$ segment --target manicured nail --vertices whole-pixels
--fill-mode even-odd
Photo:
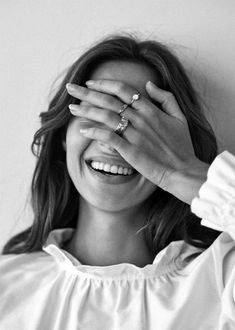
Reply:
[[[67,89],[70,90],[74,90],[75,89],[73,84],[69,83],[67,83],[66,86]]]
[[[70,105],[68,106],[70,110],[75,111],[77,110],[76,105],[72,104],[68,104]]]
[[[86,81],[86,85],[89,85],[90,86],[94,84],[94,81],[92,80],[88,80],[90,81]]]
[[[147,83],[148,86],[153,87],[157,87],[153,82],[149,81]]]
[[[88,129],[81,129],[79,130],[81,134],[85,134],[84,135],[88,133]]]

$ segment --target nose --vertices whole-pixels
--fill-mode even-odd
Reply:
[[[118,152],[113,148],[107,144],[104,143],[99,141],[96,141],[96,143],[101,151],[105,153],[105,152],[107,153],[118,154]]]

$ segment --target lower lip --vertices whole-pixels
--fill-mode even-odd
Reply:
[[[100,182],[104,182],[110,184],[119,184],[126,183],[134,179],[138,174],[138,172],[133,173],[135,174],[129,175],[116,175],[102,174],[101,172],[95,171],[92,167],[85,163],[86,165],[86,166],[92,175],[94,175]]]

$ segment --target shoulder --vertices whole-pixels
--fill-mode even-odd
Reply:
[[[43,251],[37,251],[39,252],[16,254],[0,255],[0,292],[6,291],[8,287],[14,287],[25,284],[29,283],[37,278],[39,280],[51,270],[55,269],[55,263],[50,255],[49,255]]]
[[[50,285],[56,277],[58,271],[56,262],[54,262],[53,258],[44,251],[39,251],[39,252],[16,254],[0,255],[0,290],[1,294],[0,305],[0,313],[1,317],[0,322],[0,328],[8,329],[12,329],[18,326],[23,329],[24,327],[20,322],[26,318],[28,313],[37,313],[38,308],[38,304],[35,305],[35,301],[39,303],[44,301],[47,290],[50,290]]]
[[[16,254],[12,254],[0,255],[0,274],[6,270],[7,271],[16,268],[19,270],[21,270],[25,268],[30,268],[35,265],[39,265],[40,263],[44,263],[48,261],[48,255],[43,251],[36,251],[38,252],[26,253]]]

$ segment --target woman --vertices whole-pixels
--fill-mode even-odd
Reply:
[[[204,115],[196,93],[177,57],[165,46],[155,41],[141,41],[130,36],[111,36],[96,44],[86,52],[71,66],[46,112],[41,112],[42,126],[35,135],[32,150],[38,158],[31,186],[34,221],[31,227],[11,239],[4,247],[0,265],[1,314],[0,329],[146,329],[231,329],[235,327],[234,289],[235,271],[235,231],[234,227],[235,191],[235,157],[226,151],[217,156],[217,146],[214,134]]]

